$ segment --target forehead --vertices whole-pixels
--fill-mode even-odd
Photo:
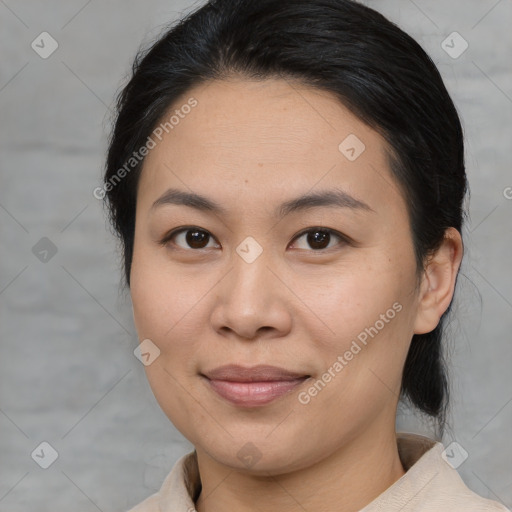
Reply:
[[[322,187],[341,186],[360,195],[364,194],[368,201],[378,200],[384,187],[390,188],[389,193],[398,193],[395,181],[390,172],[384,139],[352,114],[334,95],[292,81],[273,79],[258,81],[231,79],[204,83],[190,90],[172,106],[163,118],[164,124],[174,114],[174,123],[161,132],[160,139],[153,137],[157,144],[146,157],[139,185],[139,200],[145,202],[172,186],[191,188],[196,192],[207,195],[214,190],[221,202],[237,199],[250,189],[251,199],[271,200],[273,190],[287,189],[291,195],[303,193],[321,183]],[[183,108],[189,104],[196,104],[193,108]]]

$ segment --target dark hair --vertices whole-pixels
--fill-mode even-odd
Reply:
[[[272,78],[291,79],[334,94],[352,113],[383,136],[388,145],[390,167],[403,192],[407,204],[419,277],[423,270],[426,259],[441,243],[448,226],[461,231],[464,214],[463,202],[467,187],[465,171],[462,127],[455,107],[433,62],[417,42],[378,12],[354,1],[346,0],[216,0],[203,5],[176,23],[146,51],[140,51],[135,60],[131,78],[117,98],[117,116],[111,136],[106,165],[104,192],[112,224],[122,244],[125,279],[129,288],[134,236],[137,187],[143,159],[123,174],[118,172],[142,146],[171,106],[192,87],[204,82],[233,76],[261,80]],[[447,311],[436,329],[426,334],[414,335],[403,371],[402,396],[424,413],[437,419],[442,432],[448,403],[448,386],[442,347],[442,330]]]

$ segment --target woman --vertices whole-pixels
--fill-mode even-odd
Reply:
[[[467,488],[454,468],[463,451],[420,436],[395,432],[396,410],[400,397],[437,421],[442,434],[447,404],[447,384],[442,355],[442,328],[452,300],[463,251],[461,232],[466,181],[462,130],[458,116],[435,65],[416,42],[377,12],[349,0],[216,0],[205,5],[170,29],[150,50],[135,61],[133,76],[118,98],[118,114],[109,147],[104,188],[112,222],[123,245],[125,278],[132,297],[135,325],[141,342],[139,352],[153,391],[164,412],[196,449],[178,461],[160,489],[132,511],[264,511],[334,510],[339,511],[506,510],[501,504],[480,497]]]

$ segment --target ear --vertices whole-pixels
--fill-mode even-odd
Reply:
[[[423,273],[418,300],[418,307],[414,325],[414,334],[422,334],[430,332],[436,328],[442,315],[448,308],[452,299],[457,275],[463,255],[463,247],[461,235],[455,228],[451,227],[446,230],[442,244],[434,254],[430,256]]]

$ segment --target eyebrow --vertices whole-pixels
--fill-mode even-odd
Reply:
[[[362,201],[355,198],[343,190],[333,189],[312,193],[308,193],[293,199],[286,201],[277,208],[277,216],[282,217],[294,212],[320,207],[333,207],[348,208],[353,210],[374,211],[369,205]],[[219,215],[226,214],[227,210],[218,203],[204,196],[192,192],[188,192],[170,188],[153,203],[150,210],[154,210],[161,206],[170,204],[187,206],[202,211],[209,211]]]

